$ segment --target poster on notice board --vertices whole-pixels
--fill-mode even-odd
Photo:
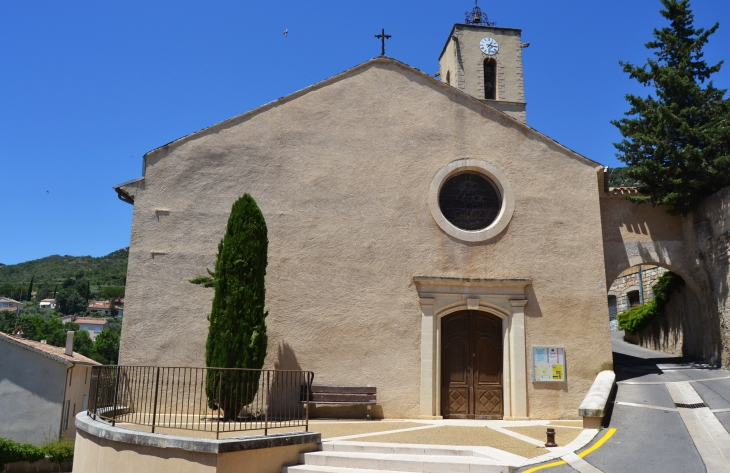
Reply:
[[[562,382],[566,381],[566,374],[565,369],[566,365],[565,352],[564,347],[560,346],[532,346],[532,367],[533,381],[540,382]]]

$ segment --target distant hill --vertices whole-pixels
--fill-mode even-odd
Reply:
[[[124,248],[101,257],[56,255],[12,265],[0,265],[0,286],[7,284],[15,286],[21,284],[24,280],[27,285],[33,275],[37,287],[37,283],[60,283],[69,278],[76,278],[85,277],[92,285],[105,286],[125,286],[129,248]]]

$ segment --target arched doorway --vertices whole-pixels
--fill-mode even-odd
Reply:
[[[441,413],[444,418],[473,419],[502,419],[504,414],[503,405],[503,367],[502,320],[496,316],[483,311],[464,310],[445,316],[441,321],[442,333]]]

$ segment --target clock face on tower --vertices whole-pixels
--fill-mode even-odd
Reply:
[[[498,44],[496,40],[490,37],[484,37],[480,42],[480,48],[484,54],[492,56],[498,52],[499,48]]]

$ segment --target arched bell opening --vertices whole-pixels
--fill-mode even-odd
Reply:
[[[485,99],[490,100],[496,100],[497,95],[496,90],[497,92],[497,63],[495,59],[491,58],[485,59],[483,64],[484,70],[484,81]]]

